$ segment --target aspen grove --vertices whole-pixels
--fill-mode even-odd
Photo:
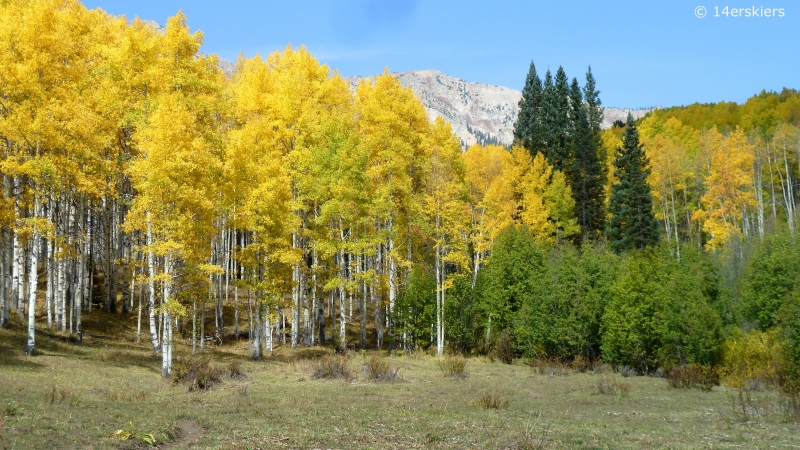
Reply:
[[[562,69],[542,85],[533,67],[525,92],[546,102],[525,104],[515,146],[475,145],[463,151],[449,124],[439,117],[431,123],[422,102],[387,71],[354,87],[301,47],[250,58],[240,57],[231,76],[220,70],[218,56],[200,54],[203,33],[190,30],[182,12],[171,18],[161,31],[149,23],[87,9],[76,0],[10,0],[0,3],[0,142],[2,182],[0,216],[0,322],[7,328],[10,314],[18,314],[27,324],[27,354],[36,354],[36,329],[45,325],[82,342],[82,313],[98,308],[136,320],[137,341],[145,339],[162,358],[162,375],[171,373],[174,342],[184,338],[194,352],[204,352],[207,342],[247,337],[254,360],[271,353],[275,345],[312,346],[331,338],[339,348],[433,349],[441,357],[447,348],[468,349],[495,341],[506,329],[513,337],[516,355],[613,358],[613,364],[642,361],[643,372],[669,357],[661,354],[626,360],[629,349],[611,337],[631,335],[624,294],[640,287],[612,289],[617,267],[627,271],[619,283],[651,281],[674,270],[695,286],[693,267],[709,267],[708,254],[721,255],[749,236],[761,239],[784,224],[795,235],[800,143],[796,123],[776,121],[766,128],[690,126],[666,111],[611,130],[599,131],[602,111],[591,70],[583,92],[575,79],[570,86]],[[634,154],[652,194],[650,245],[666,247],[658,264],[630,262],[604,248],[604,226],[622,221],[605,211],[611,191],[621,193],[617,155]],[[696,328],[711,330],[697,338],[719,349],[722,325],[739,325],[740,316],[728,318],[702,291],[697,317],[712,317]],[[435,301],[425,303],[415,289],[426,282],[420,271],[430,275]],[[712,364],[718,351],[683,352],[693,362]],[[575,335],[555,331],[547,336],[541,331],[558,323]],[[548,320],[552,311],[571,311],[572,316]],[[549,297],[540,301],[524,297],[530,292]]]

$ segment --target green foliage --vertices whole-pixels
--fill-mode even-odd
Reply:
[[[639,134],[631,115],[629,114],[623,138],[623,146],[616,149],[614,163],[614,175],[619,181],[612,185],[609,207],[610,219],[606,233],[613,249],[618,252],[634,249],[640,249],[655,244],[659,239],[659,224],[653,213],[653,203],[651,189],[647,179],[650,173],[649,161],[639,142]]]
[[[616,275],[618,258],[600,246],[585,246],[580,251],[567,243],[550,250],[540,271],[532,281],[534,285],[528,295],[518,314],[515,328],[516,338],[520,352],[529,357],[558,357],[570,359],[578,355],[592,359],[599,357],[600,337],[600,324],[611,285]]]
[[[454,274],[449,276],[452,281],[452,285],[447,291],[444,312],[444,318],[447,342],[452,349],[460,354],[472,351],[475,346],[475,309],[474,292],[472,288],[470,276],[466,274]]]
[[[542,100],[543,89],[542,82],[537,73],[534,63],[531,61],[530,68],[525,83],[519,105],[520,109],[517,120],[514,125],[514,141],[526,148],[530,152],[532,156],[542,150],[544,140],[542,135],[543,131],[540,121],[539,111]]]
[[[435,321],[435,306],[436,284],[433,271],[428,267],[420,265],[415,265],[412,270],[407,282],[401,288],[396,304],[395,313],[398,335],[406,335],[406,346],[413,349],[420,348],[427,348],[431,342],[431,331]],[[451,331],[448,329],[448,337]]]
[[[800,249],[797,245],[796,238],[787,231],[782,231],[767,237],[763,243],[757,247],[752,258],[746,268],[743,280],[741,305],[744,318],[756,324],[763,330],[768,330],[779,324],[780,319],[780,312],[783,307],[789,308],[792,301],[797,298],[797,287],[800,282]]]
[[[759,94],[750,98],[743,104],[739,105],[733,102],[724,102],[704,104],[696,103],[688,106],[668,108],[654,111],[653,114],[664,121],[672,117],[679,119],[682,123],[698,130],[711,128],[715,126],[721,130],[734,129],[737,125],[746,131],[756,130],[762,133],[770,133],[778,123],[797,124],[800,119],[800,93],[793,89],[784,88],[780,93],[763,91]]]
[[[600,157],[599,150],[599,132],[596,136],[590,118],[589,106],[584,105],[581,92],[577,80],[573,79],[570,94],[574,129],[572,135],[572,150],[571,185],[573,196],[575,200],[575,215],[581,228],[582,237],[590,239],[597,238],[605,227],[605,189],[606,177],[603,161]]]
[[[721,340],[721,321],[718,314],[709,305],[707,281],[700,269],[699,256],[695,259],[686,257],[679,261],[671,257],[667,248],[660,248],[634,252],[627,256],[620,271],[621,275],[611,289],[611,295],[602,320],[602,358],[611,364],[632,366],[640,373],[648,373],[665,364],[677,364],[694,363],[708,365],[717,361]]]
[[[536,281],[544,270],[544,253],[540,245],[534,239],[527,227],[510,226],[502,231],[496,239],[491,260],[479,274],[477,302],[475,309],[477,318],[478,331],[482,331],[487,343],[491,341],[493,337],[512,325],[515,314],[528,300],[536,288]]]

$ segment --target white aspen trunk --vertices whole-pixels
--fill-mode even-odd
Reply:
[[[342,350],[346,350],[346,311],[345,307],[346,285],[346,269],[344,259],[344,232],[342,226],[342,221],[340,217],[339,222],[339,230],[341,246],[339,252],[339,263],[340,277],[341,279],[339,289],[340,330],[339,328],[340,343],[340,347]]]
[[[261,305],[256,301],[255,310],[255,316],[253,321],[252,344],[251,359],[257,360],[261,359],[262,355],[262,347],[261,331],[260,329],[262,325],[261,314]]]
[[[439,357],[443,356],[443,349],[441,335],[442,322],[441,317],[443,285],[441,265],[442,265],[441,256],[441,237],[439,232],[440,224],[440,218],[438,213],[435,218],[435,229],[437,241],[435,245],[435,260],[434,264],[436,288],[436,330],[437,356]]]
[[[273,327],[271,321],[270,310],[269,306],[265,306],[265,317],[264,326],[266,342],[266,350],[271,356],[273,353]]]
[[[164,330],[162,356],[162,377],[167,377],[170,375],[172,367],[172,322],[170,312],[165,310],[164,315]]]
[[[362,272],[366,272],[366,257],[363,254],[358,257],[356,268],[358,274],[362,275],[360,282],[361,300],[359,308],[359,315],[360,329],[359,340],[361,349],[366,349],[366,339],[367,297],[366,284]]]
[[[75,262],[70,255],[69,261],[65,261],[65,276],[67,287],[71,289],[72,298],[70,300],[70,304],[73,308],[69,308],[69,320],[68,324],[69,334],[71,338],[73,331],[73,316],[75,294],[76,278]],[[70,199],[67,199],[67,247],[71,249],[73,248],[75,221],[75,210],[72,206]],[[65,299],[64,306],[66,312],[67,304],[67,296],[65,290]]]
[[[20,293],[21,261],[21,256],[22,250],[19,244],[19,235],[16,227],[13,232],[12,271],[11,291],[12,299],[12,307],[16,309],[21,313],[22,308],[20,298]]]
[[[389,298],[387,324],[390,343],[390,350],[394,349],[395,332],[394,325],[394,311],[396,299],[397,284],[397,270],[394,252],[394,238],[390,236],[393,231],[393,220],[391,217],[388,224],[388,228],[390,235],[388,242],[388,254],[386,255],[389,264],[388,277],[389,290],[388,294]]]
[[[86,214],[86,220],[85,224],[86,228],[85,253],[88,257],[86,260],[88,270],[85,270],[85,274],[86,278],[84,286],[84,297],[88,311],[92,312],[92,289],[94,278],[94,264],[92,264],[91,268],[88,268],[88,262],[93,260],[92,252],[93,236],[92,223],[93,225],[92,211],[91,204],[89,204],[88,214]]]
[[[757,204],[758,234],[759,233],[759,238],[764,239],[764,210],[763,193],[762,176],[761,157],[758,151],[758,147],[756,145],[756,157],[753,184],[754,182],[754,188]]]
[[[53,239],[49,239],[44,241],[46,245],[45,266],[46,278],[45,301],[45,307],[47,319],[47,328],[53,328],[53,314],[52,310],[54,286],[53,263]]]
[[[162,344],[162,376],[167,377],[171,373],[172,365],[172,336],[173,322],[170,310],[169,303],[172,292],[172,277],[173,263],[171,255],[168,254],[164,259],[164,271],[165,275],[162,287],[162,291],[163,319],[162,324],[164,328]]]
[[[151,218],[150,216],[150,212],[147,212],[147,222],[148,272],[149,278],[148,282],[149,286],[149,321],[151,342],[155,353],[161,353],[161,347],[159,341],[158,330],[156,326],[155,311],[155,298],[156,294],[155,287],[155,267],[154,256],[152,247],[153,243]]]
[[[292,305],[291,312],[292,316],[291,331],[291,347],[295,348],[297,344],[298,340],[299,331],[298,327],[299,323],[300,283],[300,263],[296,262],[293,268],[292,275]],[[292,235],[292,242],[293,248],[297,249],[299,246],[298,242],[299,238],[296,233]]]
[[[253,345],[253,340],[254,330],[253,324],[254,320],[253,315],[253,307],[252,290],[248,288],[248,342],[249,348],[251,355],[254,350]]]
[[[104,299],[105,311],[108,313],[114,312],[115,306],[112,302],[112,293],[111,291],[112,277],[111,273],[112,269],[112,264],[111,260],[112,256],[111,215],[110,210],[109,199],[106,195],[103,200],[103,258],[104,266],[103,270],[104,288]]]
[[[786,191],[784,196],[787,210],[787,219],[790,231],[793,235],[795,231],[794,214],[795,207],[792,176],[788,163],[785,139],[784,138],[783,147],[783,153],[784,167],[786,175]]]
[[[192,355],[196,354],[197,340],[197,336],[196,331],[197,333],[196,320],[197,316],[196,311],[196,301],[193,301],[192,308]]]
[[[35,320],[36,300],[38,280],[38,272],[37,268],[39,249],[39,231],[34,225],[30,241],[31,252],[30,257],[29,279],[28,286],[29,290],[28,295],[28,334],[27,345],[25,351],[28,355],[32,355],[35,347]],[[34,196],[34,201],[33,216],[36,218],[40,207],[38,197]]]
[[[138,296],[137,320],[137,335],[136,342],[138,345],[141,341],[141,331],[142,319],[143,299],[142,301],[143,295],[143,288],[144,284],[140,282]]]
[[[2,242],[0,245],[0,269],[0,306],[2,310],[0,314],[0,328],[7,329],[9,325],[9,300],[6,279],[8,267],[7,263],[8,245],[7,246],[8,240],[7,226],[4,224],[0,230],[0,235],[2,238]],[[3,178],[8,178],[5,174]]]
[[[443,263],[441,266],[442,274],[441,278],[443,283],[441,292],[440,297],[440,312],[439,316],[440,326],[438,332],[438,351],[439,357],[443,355],[445,343],[445,324],[444,317],[445,305],[446,289],[444,285],[445,277],[445,267]]]
[[[82,194],[79,200],[79,207],[77,221],[78,225],[77,264],[77,283],[74,304],[76,320],[76,336],[78,343],[82,342],[82,320],[81,315],[85,299],[86,269],[86,240],[80,228],[85,227],[86,221],[84,220],[85,208],[85,200]]]
[[[312,312],[310,320],[311,320],[310,329],[310,335],[306,344],[310,346],[315,344],[315,335],[317,312],[317,288],[318,290],[317,281],[317,272],[318,260],[316,246],[315,244],[312,253],[312,291],[311,308]],[[321,319],[324,320],[324,314]]]
[[[10,303],[9,300],[10,290],[9,281],[7,277],[10,270],[11,262],[10,257],[12,253],[9,225],[5,224],[0,228],[2,236],[2,253],[0,253],[0,293],[2,305],[2,314],[0,317],[0,327],[6,330],[9,326]],[[10,179],[7,174],[3,174],[3,187],[6,198],[13,198],[10,187]]]
[[[205,334],[204,332],[206,303],[204,301],[201,305],[200,333],[200,353],[204,355],[205,345]],[[208,297],[210,301],[211,295],[210,289],[213,287],[209,286],[209,290]]]
[[[777,212],[776,197],[774,183],[774,176],[772,166],[772,161],[770,152],[769,148],[769,144],[767,144],[767,149],[766,149],[768,164],[769,169],[770,167],[770,178],[771,198],[771,202],[773,221],[773,227],[777,222]]]

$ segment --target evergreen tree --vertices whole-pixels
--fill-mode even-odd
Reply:
[[[603,115],[603,110],[601,106],[601,101],[599,97],[600,91],[596,91],[596,82],[591,71],[591,66],[589,66],[586,75],[586,82],[583,88],[583,95],[588,111],[588,120],[594,137],[599,143],[600,137],[600,127]]]
[[[646,179],[650,173],[649,162],[639,142],[639,133],[631,115],[629,113],[623,139],[623,146],[616,149],[614,163],[614,175],[619,181],[613,184],[609,204],[611,216],[606,233],[615,252],[620,252],[635,248],[643,248],[654,244],[659,240],[658,223],[653,213],[651,189]]]
[[[569,153],[568,138],[570,125],[569,116],[569,89],[567,77],[562,67],[558,68],[554,82],[549,70],[546,75],[543,92],[542,120],[545,130],[546,142],[545,155],[554,169],[562,171],[569,177]]]
[[[518,117],[514,127],[514,140],[527,149],[533,157],[543,146],[543,141],[540,111],[542,100],[543,91],[542,82],[537,73],[534,63],[532,61],[519,104],[520,109]]]
[[[590,239],[596,237],[604,228],[605,215],[604,194],[605,176],[602,163],[599,158],[598,148],[592,130],[588,112],[588,106],[583,103],[582,95],[577,80],[573,79],[570,91],[570,116],[572,123],[572,151],[571,184],[572,191],[575,201],[575,215],[581,228],[582,239]]]
[[[586,104],[587,110],[588,121],[590,125],[593,139],[597,148],[603,177],[607,177],[607,156],[605,148],[602,144],[600,132],[601,130],[600,126],[603,118],[603,112],[602,103],[599,97],[600,91],[596,90],[596,82],[591,70],[590,65],[586,74],[586,81],[583,90],[583,96]]]

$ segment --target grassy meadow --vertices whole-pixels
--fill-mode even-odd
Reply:
[[[224,372],[237,365],[244,377],[224,376],[207,390],[191,390],[186,382],[171,383],[161,377],[160,362],[146,343],[134,344],[135,321],[97,312],[85,315],[85,341],[81,346],[43,328],[37,331],[38,350],[33,357],[25,356],[23,324],[16,319],[9,330],[0,330],[0,449],[54,448],[75,449],[151,448],[188,448],[264,449],[273,448],[788,448],[800,446],[800,425],[783,422],[773,392],[755,392],[751,402],[761,411],[751,421],[743,421],[733,407],[734,391],[718,386],[707,392],[669,388],[664,378],[623,376],[606,365],[581,373],[557,365],[533,367],[521,359],[509,365],[483,357],[467,357],[464,378],[443,376],[438,358],[422,353],[389,355],[384,351],[350,352],[343,361],[352,378],[314,378],[323,360],[330,362],[331,350],[319,348],[293,350],[280,345],[273,355],[257,362],[248,360],[246,339],[205,348],[212,365]],[[394,381],[371,381],[364,369],[377,357],[398,373]],[[176,344],[176,357],[183,358],[192,351],[186,341]]]

